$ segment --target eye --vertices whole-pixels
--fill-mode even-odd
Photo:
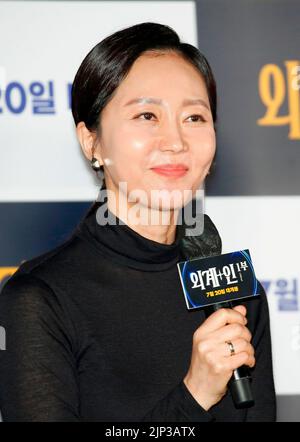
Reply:
[[[203,116],[198,114],[194,114],[187,118],[191,118],[193,119],[192,122],[206,122],[206,120]],[[143,119],[147,121],[151,121],[151,117],[154,116],[155,118],[155,115],[153,113],[149,112],[145,112],[136,116],[135,118],[141,118],[139,117],[143,116],[145,117]]]
[[[201,115],[196,114],[192,115],[188,118],[196,118],[196,121],[195,119],[191,122],[197,122],[201,121],[204,122],[207,120]]]
[[[141,116],[145,116],[145,120],[150,121],[151,121],[149,117],[148,119],[149,115],[151,118],[151,116],[155,116],[153,113],[149,112],[146,112],[142,113],[136,116],[136,118],[139,118]]]

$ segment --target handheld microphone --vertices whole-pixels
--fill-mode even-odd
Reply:
[[[215,311],[221,308],[233,308],[232,301],[246,298],[258,295],[257,291],[258,285],[250,255],[249,250],[242,250],[234,252],[205,258],[195,258],[185,261],[181,261],[177,265],[182,286],[188,310],[199,308],[204,308],[206,318]],[[251,389],[251,384],[252,380],[249,368],[244,365],[234,370],[228,385],[235,407],[239,409],[252,407],[255,403]]]

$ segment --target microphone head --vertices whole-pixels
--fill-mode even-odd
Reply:
[[[191,235],[189,236],[184,234],[186,227],[184,224],[177,227],[181,230],[181,252],[184,259],[192,259],[198,257],[207,257],[211,256],[220,255],[222,251],[222,243],[221,238],[216,227],[208,215],[204,213],[204,227],[203,232],[200,236],[194,235],[196,236]]]

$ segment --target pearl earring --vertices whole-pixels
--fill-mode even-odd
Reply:
[[[93,156],[91,160],[91,166],[97,173],[101,168],[101,166],[98,159]]]

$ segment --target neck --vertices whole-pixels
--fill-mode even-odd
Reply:
[[[108,197],[108,209],[123,222],[129,226],[133,230],[142,236],[153,241],[163,244],[170,244],[174,243],[176,235],[176,222],[179,214],[179,210],[170,210],[164,211],[157,209],[147,207],[137,203],[131,204],[126,200],[126,204],[119,204],[119,198],[116,199],[117,204],[112,204]]]

